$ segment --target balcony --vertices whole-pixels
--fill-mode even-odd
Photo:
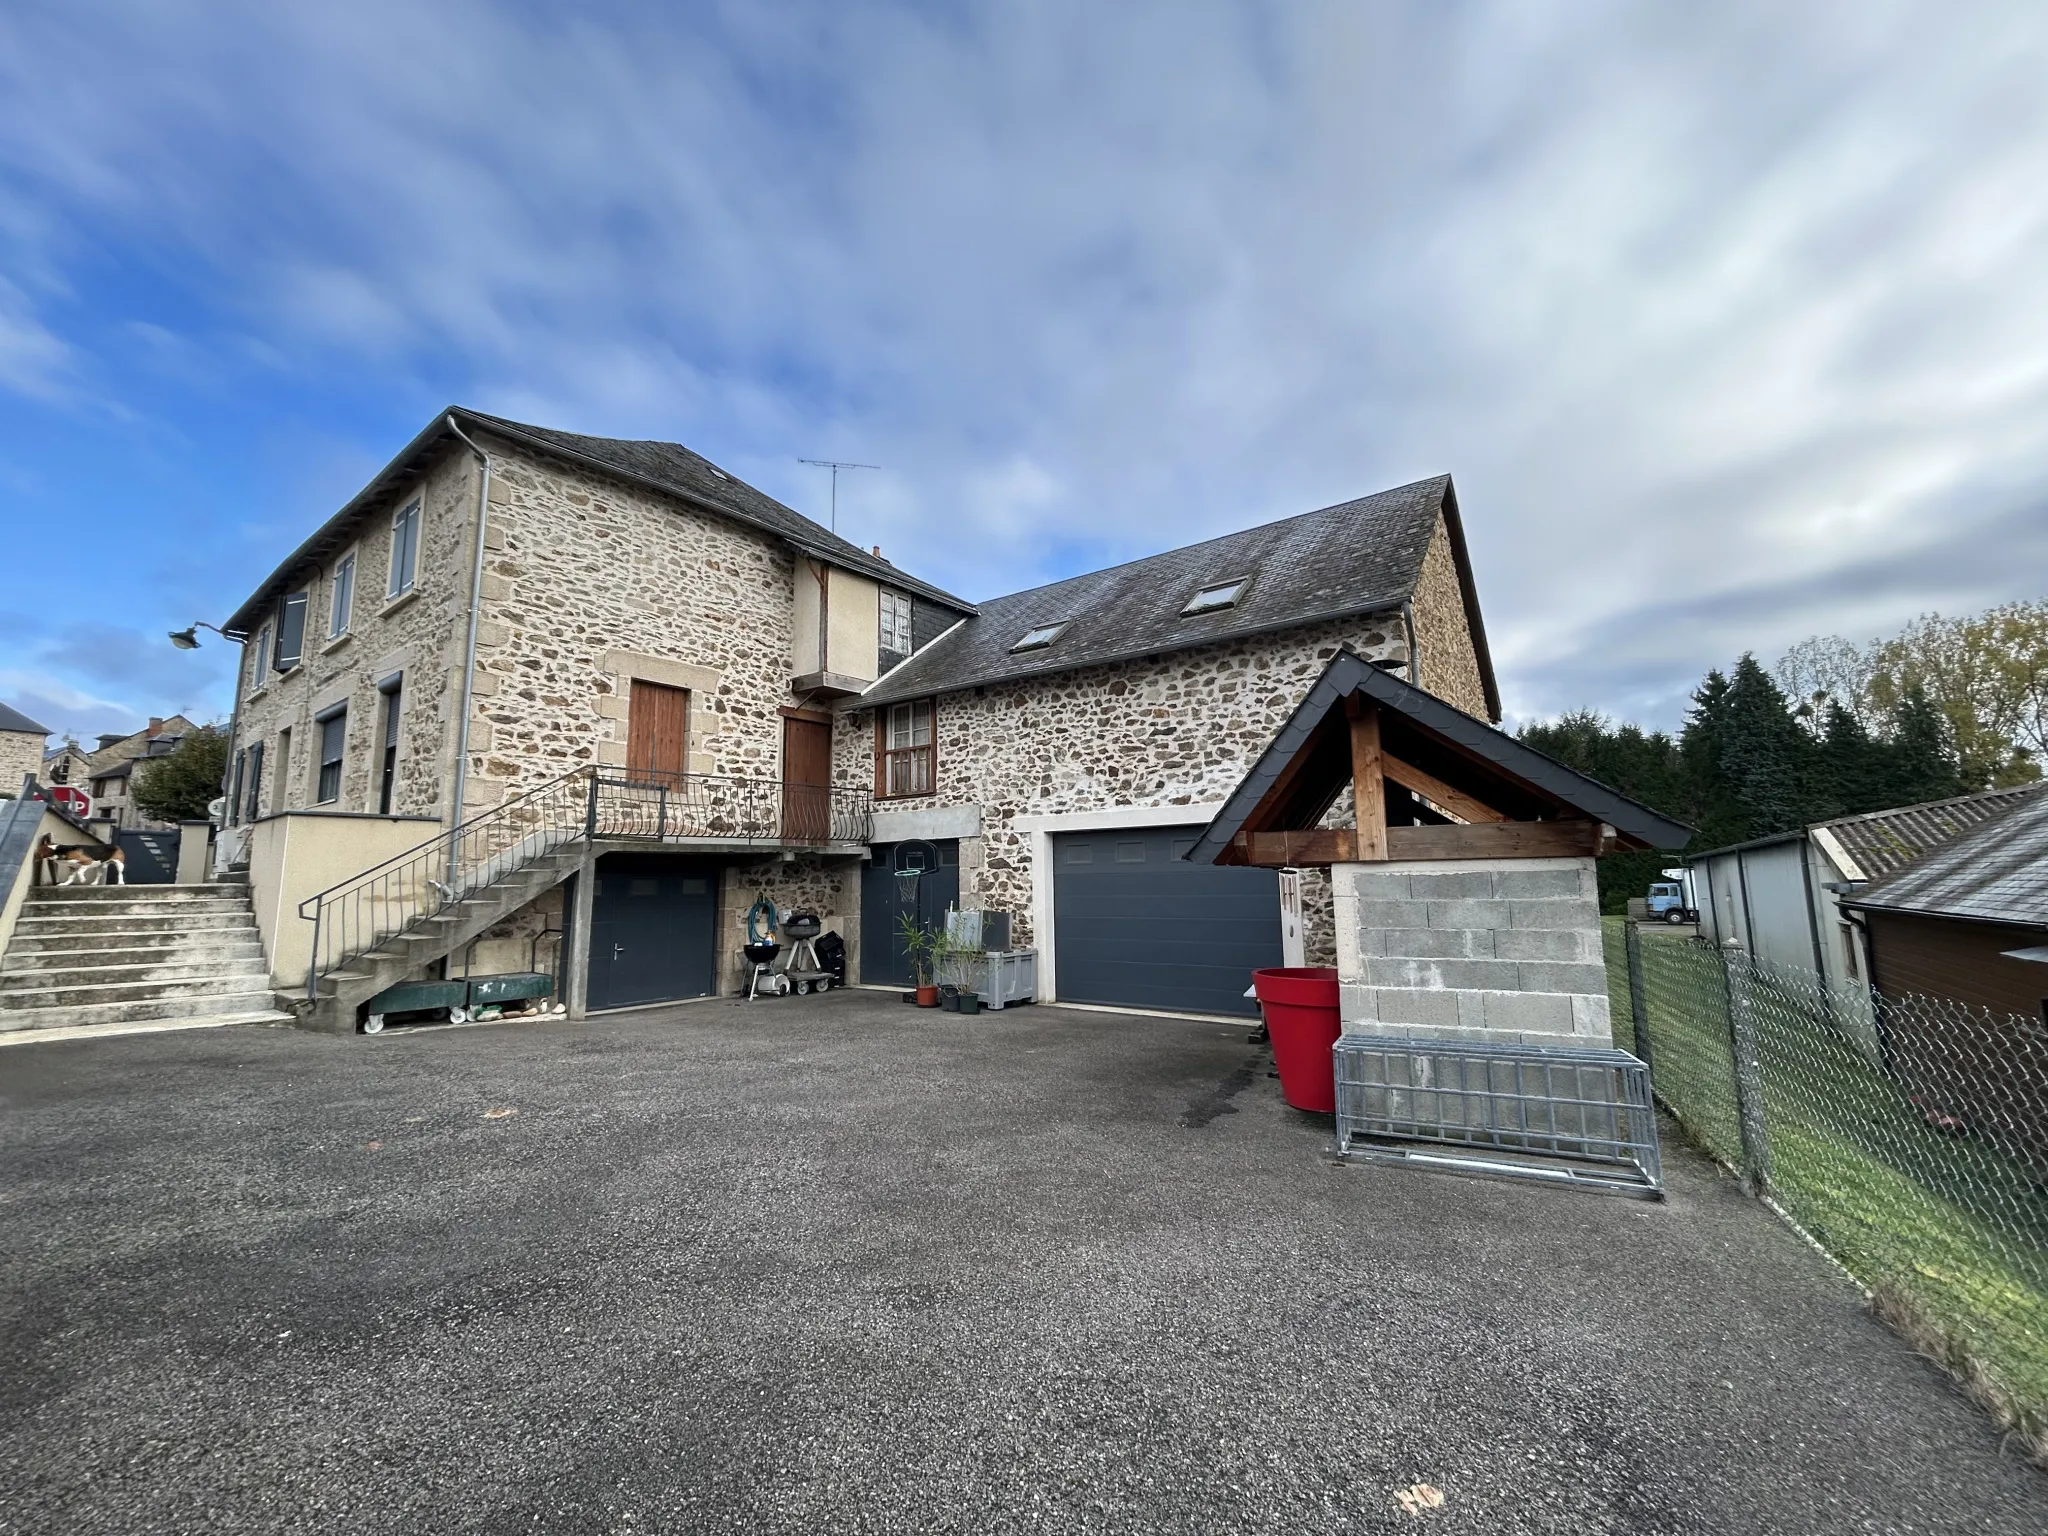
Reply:
[[[597,840],[642,840],[713,846],[745,846],[765,849],[859,847],[871,840],[873,795],[866,789],[727,776],[636,771],[630,774],[602,771],[594,779],[590,796],[588,835]]]

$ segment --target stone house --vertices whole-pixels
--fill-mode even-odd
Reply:
[[[44,752],[40,777],[43,783],[51,785],[67,785],[82,788],[87,786],[90,778],[91,756],[74,740],[67,737],[64,741]]]
[[[104,732],[87,760],[84,782],[92,798],[94,820],[106,820],[118,829],[166,829],[170,824],[144,817],[134,803],[133,777],[139,766],[150,758],[169,755],[195,724],[181,715],[151,718],[143,729],[125,734]]]
[[[43,766],[45,743],[50,731],[9,706],[0,702],[0,793],[11,797],[20,793],[24,779],[27,775],[40,775]]]
[[[1452,485],[1443,477],[978,605],[934,587],[774,501],[679,445],[584,437],[456,409],[439,417],[253,592],[224,627],[243,641],[222,862],[248,865],[277,985],[314,985],[320,1017],[339,1026],[362,987],[438,967],[559,969],[574,1007],[630,1006],[737,987],[745,913],[757,898],[814,908],[847,939],[855,980],[896,982],[903,956],[889,940],[906,908],[929,920],[954,903],[1009,912],[1013,943],[1039,948],[1042,995],[1204,1012],[1242,1011],[1242,961],[1281,961],[1280,882],[1271,871],[1197,868],[1176,857],[1340,647],[1367,655],[1465,710],[1496,719],[1498,705]],[[1327,884],[1305,899],[1309,946],[1332,950]],[[1192,986],[1180,973],[1190,950],[1223,958]]]

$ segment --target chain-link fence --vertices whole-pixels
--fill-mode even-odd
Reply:
[[[1696,1142],[1740,1173],[1869,1288],[1887,1317],[1934,1351],[2043,1450],[2048,1450],[2048,1033],[2040,1022],[1922,996],[1879,997],[1863,989],[1832,989],[1810,974],[1771,968],[1703,941],[1610,920],[1607,951],[1616,1040],[1649,1063],[1655,1095]]]

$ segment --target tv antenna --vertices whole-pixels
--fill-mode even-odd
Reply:
[[[799,458],[799,463],[821,467],[828,467],[832,472],[830,529],[836,534],[836,490],[839,471],[843,469],[856,469],[879,470],[882,466],[848,461],[833,461],[808,458]]]

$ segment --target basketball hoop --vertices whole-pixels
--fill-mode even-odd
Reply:
[[[899,902],[907,906],[916,900],[921,870],[913,867],[896,870],[894,876],[897,883]]]

